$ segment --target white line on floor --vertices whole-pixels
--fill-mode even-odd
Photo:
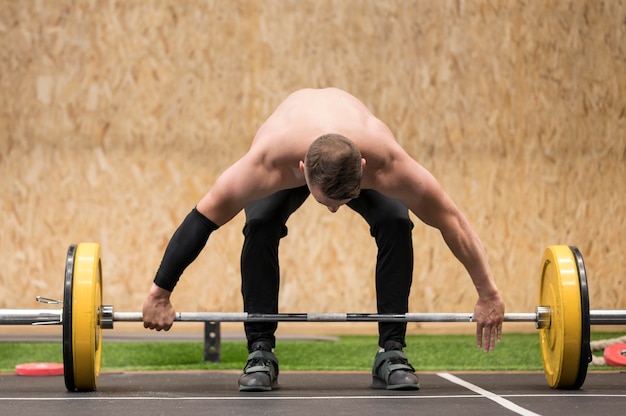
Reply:
[[[473,398],[480,398],[480,396],[472,395],[449,395],[445,396],[441,395],[437,396],[433,395],[429,396],[396,396],[392,395],[384,396],[283,396],[258,396],[253,396],[170,396],[166,397],[160,396],[112,396],[72,397],[0,397],[0,401],[53,401],[76,400],[135,400],[139,401],[144,400],[206,400],[210,401],[215,400],[219,401],[226,400],[242,401],[259,400],[274,400],[278,401],[301,400],[368,400],[391,399],[441,399],[460,398],[464,399]]]
[[[458,394],[456,395],[396,395],[374,396],[271,396],[158,396],[73,396],[71,395],[63,397],[0,397],[0,402],[7,401],[43,401],[102,400],[110,401],[121,400],[133,401],[154,400],[159,400],[218,401],[230,400],[237,401],[270,400],[283,401],[294,400],[352,400],[411,399],[415,400],[424,399],[484,399],[486,396],[479,394]],[[511,397],[519,398],[540,397],[566,397],[570,398],[593,397],[626,398],[626,394],[558,394],[510,394],[499,396],[500,398]],[[528,412],[523,415],[537,415],[534,413]]]
[[[466,381],[449,373],[437,373],[438,376],[451,382],[466,388],[486,398],[491,400],[508,409],[522,416],[541,416],[541,415],[526,409],[498,395]]]

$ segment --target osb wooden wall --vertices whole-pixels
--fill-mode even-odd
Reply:
[[[626,1],[531,1],[283,0],[191,1],[24,1],[2,0],[0,10],[0,308],[33,308],[36,294],[61,299],[65,252],[70,243],[93,240],[102,244],[105,302],[125,311],[139,311],[169,237],[221,171],[244,154],[258,126],[289,93],[303,87],[339,86],[360,98],[393,129],[402,145],[436,176],[469,217],[485,245],[509,312],[533,311],[537,302],[541,254],[548,244],[574,244],[582,250],[588,267],[592,309],[625,308],[626,232]],[[376,249],[364,222],[347,208],[334,215],[309,200],[289,221],[290,235],[281,244],[282,285],[281,311],[375,311],[373,277]],[[241,311],[239,264],[243,219],[241,215],[214,234],[198,260],[188,270],[174,293],[174,305],[181,311]],[[411,304],[412,311],[471,311],[477,296],[462,266],[453,258],[437,232],[416,221],[414,234],[416,263]]]

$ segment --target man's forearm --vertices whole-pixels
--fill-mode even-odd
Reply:
[[[499,294],[498,290],[492,275],[485,250],[481,241],[477,235],[472,229],[466,219],[462,218],[460,221],[459,226],[455,228],[453,232],[446,232],[442,230],[442,234],[445,241],[448,246],[457,259],[461,262],[468,272],[480,298],[489,298]]]
[[[158,286],[168,291],[172,292],[180,277],[186,268],[195,260],[206,244],[211,233],[219,227],[200,213],[194,208],[187,216],[175,232],[169,242],[164,254],[162,261],[154,279],[154,283]]]

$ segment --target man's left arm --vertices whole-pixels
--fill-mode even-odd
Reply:
[[[484,246],[464,215],[458,208],[454,207],[429,217],[430,224],[439,229],[446,243],[452,252],[466,268],[478,293],[478,300],[474,309],[474,319],[477,325],[477,345],[483,348],[486,352],[494,348],[496,340],[500,341],[502,333],[502,324],[504,316],[504,305],[490,267]],[[448,204],[454,204],[450,200]]]
[[[486,352],[494,348],[496,340],[501,340],[502,326],[504,315],[504,304],[494,279],[483,244],[465,216],[431,173],[407,155],[398,159],[381,184],[381,191],[402,200],[413,213],[423,222],[440,230],[444,240],[451,251],[467,270],[478,293],[478,300],[474,309],[474,319],[477,325],[476,335],[478,346],[483,348]]]

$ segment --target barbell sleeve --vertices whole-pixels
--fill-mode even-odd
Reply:
[[[0,325],[33,325],[56,324],[62,324],[62,309],[4,309],[0,311]]]

